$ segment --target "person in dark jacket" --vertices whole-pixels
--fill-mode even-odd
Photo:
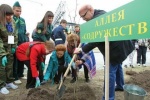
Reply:
[[[122,63],[132,51],[133,51],[134,47],[131,41],[129,40],[125,40],[127,41],[114,41],[110,42],[109,46],[110,46],[109,50],[110,54],[110,60],[109,58],[110,63],[109,80],[109,100],[115,100],[115,90],[119,90],[123,91],[124,80],[122,68]],[[79,14],[83,19],[84,20],[88,21],[101,15],[106,13],[105,11],[101,10],[94,10],[92,6],[90,5],[85,5],[79,9]],[[100,50],[104,57],[105,59],[105,42],[95,42],[93,43],[89,43],[81,48],[76,48],[75,52],[73,53],[78,53],[82,51],[85,53],[89,53],[88,52],[96,47]],[[117,85],[115,88],[115,81]],[[105,96],[103,96],[103,100],[105,99]]]
[[[13,6],[13,11],[14,13],[13,18],[15,21],[18,32],[18,46],[23,43],[26,42],[26,26],[25,19],[21,17],[22,8],[19,2],[17,1],[16,1]],[[24,71],[24,64],[18,60],[17,61],[16,57],[14,53],[14,58],[13,71],[13,75],[15,79],[15,81],[13,81],[17,84],[19,84],[22,82],[18,79],[20,78],[25,79],[27,78],[23,75]]]
[[[47,11],[44,16],[41,22],[38,23],[36,28],[33,32],[32,35],[33,41],[39,41],[43,42],[47,41],[51,38],[53,26],[52,25],[53,18],[54,16],[53,12],[49,11]]]
[[[29,35],[30,37],[30,33],[27,32],[26,35],[26,42],[29,42],[30,40]]]
[[[75,25],[75,32],[79,37],[80,35],[80,26],[79,25]]]
[[[137,55],[137,65],[140,66],[142,64],[143,67],[146,67],[146,56],[147,48],[149,44],[148,39],[138,39],[137,42],[138,42]]]
[[[55,45],[61,44],[65,44],[66,38],[65,33],[64,33],[66,28],[67,22],[66,20],[62,19],[59,26],[54,29],[52,33],[53,40],[55,41]]]
[[[18,1],[14,3],[13,8],[14,15],[13,16],[14,21],[15,19],[16,26],[18,30],[18,45],[22,44],[22,43],[26,42],[26,37],[25,39],[26,33],[26,26],[25,19],[21,17],[22,8],[19,2]]]

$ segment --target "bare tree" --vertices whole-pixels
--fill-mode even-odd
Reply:
[[[77,0],[76,0],[75,11],[74,22],[75,23],[76,23],[76,19],[77,13],[76,15],[77,11],[77,9],[78,3],[77,5]]]
[[[39,2],[31,0],[26,0],[28,1],[39,4],[42,6],[43,6],[43,4]]]
[[[69,8],[68,7],[67,5],[67,9],[69,13],[68,15],[70,19],[71,23],[72,21]]]

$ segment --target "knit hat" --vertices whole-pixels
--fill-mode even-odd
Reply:
[[[21,7],[20,3],[17,1],[16,1],[13,6],[14,7]]]

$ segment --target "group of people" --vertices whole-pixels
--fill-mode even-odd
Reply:
[[[23,75],[24,65],[26,65],[28,69],[27,74],[27,78],[26,89],[40,87],[41,83],[45,83],[52,79],[52,84],[54,83],[58,84],[60,81],[69,65],[74,54],[78,54],[74,61],[71,65],[70,71],[72,75],[72,80],[69,82],[73,83],[77,81],[77,70],[83,67],[85,76],[85,82],[89,82],[91,77],[93,77],[96,73],[96,63],[94,54],[92,50],[96,47],[98,48],[105,58],[105,42],[97,42],[84,44],[83,42],[80,47],[78,47],[80,43],[80,29],[79,25],[75,25],[75,32],[67,35],[65,33],[67,22],[65,19],[62,19],[59,26],[54,29],[52,23],[54,15],[53,12],[49,11],[46,12],[43,18],[37,25],[32,34],[33,41],[31,42],[28,37],[29,33],[26,32],[26,27],[25,20],[20,16],[21,12],[21,7],[19,3],[20,2],[16,2],[12,8],[6,4],[1,4],[0,7],[0,57],[1,61],[0,66],[0,93],[5,94],[9,94],[8,88],[16,89],[19,87],[12,82],[21,83],[20,78],[25,76]],[[115,100],[115,91],[123,91],[124,77],[122,67],[122,62],[126,59],[128,55],[132,53],[135,48],[136,47],[131,40],[125,40],[121,41],[116,41],[110,42],[110,66],[109,77],[109,100]],[[84,5],[79,9],[79,14],[84,21],[89,21],[97,17],[106,13],[104,10],[98,10],[94,9],[91,5]],[[138,50],[139,50],[137,63],[141,63],[141,54],[143,59],[142,64],[144,65],[146,60],[143,52],[145,51],[143,44],[139,42]],[[47,68],[45,73],[43,76],[43,72],[45,68],[45,61],[46,55],[51,54]],[[105,96],[101,99],[104,100]]]
[[[20,18],[21,12],[21,5],[18,3],[20,2],[15,2],[12,8],[11,6],[10,6],[6,4],[1,4],[0,7],[0,61],[1,59],[0,68],[0,93],[5,94],[9,94],[9,92],[8,88],[16,89],[19,87],[15,84],[19,84],[23,82],[20,81],[21,77],[23,79],[27,79],[27,88],[29,83],[30,85],[33,77],[29,78],[30,76],[31,74],[30,69],[36,67],[37,61],[37,57],[42,55],[46,55],[46,54],[51,52],[54,48],[54,43],[50,41],[41,42],[37,42],[33,43],[29,42],[29,34],[30,33],[26,32],[26,25],[25,21],[21,16]],[[39,45],[37,49],[39,50],[39,52],[35,52],[33,53],[38,55],[30,55],[30,51],[31,44],[37,44]],[[24,64],[26,64],[29,70],[28,71],[28,75],[29,77],[26,78],[23,74],[24,68]],[[30,61],[30,56],[35,58],[31,58],[32,59],[33,59],[30,64]],[[29,56],[26,55],[28,55],[29,53]],[[32,66],[34,67],[30,67],[31,66]]]
[[[129,64],[126,64],[123,66],[127,68],[128,66],[132,68],[136,67],[135,66],[134,64],[133,66],[133,59],[136,51],[137,53],[137,63],[136,61],[137,65],[137,66],[141,66],[146,67],[147,66],[146,63],[146,57],[147,49],[149,48],[150,50],[150,39],[139,39],[135,40],[132,40],[132,41],[135,46],[135,48],[132,53],[130,53],[128,57],[129,59]]]
[[[6,4],[1,4],[0,7],[0,56],[1,60],[0,67],[0,93],[5,94],[9,94],[9,92],[8,88],[16,89],[19,87],[15,84],[20,84],[22,83],[20,79],[21,78],[27,79],[26,88],[27,89],[32,88],[39,87],[42,82],[47,81],[50,79],[54,80],[55,83],[58,84],[61,78],[65,72],[72,58],[74,49],[79,45],[80,41],[80,39],[79,34],[72,34],[68,35],[64,34],[66,30],[67,21],[63,19],[60,21],[60,25],[57,27],[53,29],[52,21],[54,16],[53,12],[49,11],[46,12],[43,18],[37,25],[33,31],[32,36],[33,41],[29,41],[29,34],[26,30],[26,26],[25,19],[20,16],[21,14],[21,6],[19,2],[18,1],[14,3],[13,7],[10,6]],[[82,65],[84,65],[85,73],[85,81],[89,83],[89,73],[91,77],[95,75],[96,71],[96,64],[94,54],[92,51],[87,54],[81,53],[83,54],[79,54],[72,64],[70,72],[72,72],[72,77],[71,83],[75,82],[77,77],[76,68],[78,66],[82,67]],[[43,72],[45,68],[45,61],[46,55],[52,53],[45,75],[43,75]],[[27,73],[27,78],[23,75],[24,67],[24,65],[26,65],[28,70]],[[67,47],[65,44],[67,40]],[[76,26],[79,27],[79,25]]]

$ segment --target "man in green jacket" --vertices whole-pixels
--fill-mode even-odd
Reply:
[[[14,3],[13,8],[14,15],[13,18],[14,19],[16,24],[16,28],[18,29],[18,46],[23,43],[26,42],[26,25],[25,20],[21,17],[20,17],[22,9],[21,10],[21,6],[19,2],[18,1]],[[25,78],[23,74],[24,70],[24,64],[20,61],[17,60],[15,56],[15,53],[14,55],[14,59],[15,57],[14,64],[14,71],[13,75],[14,75],[16,81],[15,82],[16,84],[20,84],[22,82],[18,79],[21,78],[26,79],[26,76]]]

